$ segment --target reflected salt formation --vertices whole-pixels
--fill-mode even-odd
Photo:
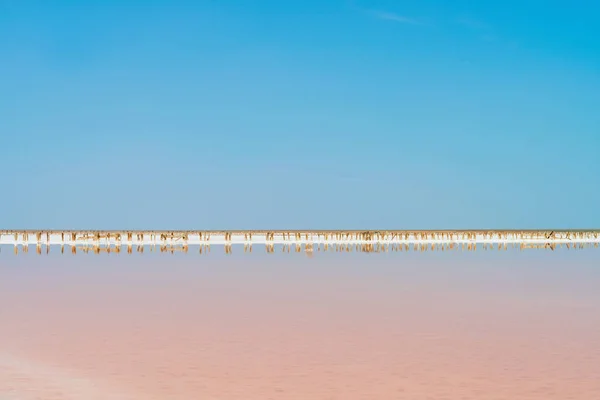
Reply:
[[[281,252],[286,253],[303,251],[309,256],[316,252],[363,252],[370,253],[408,251],[431,251],[492,249],[505,250],[510,248],[525,249],[555,249],[561,247],[572,249],[598,247],[600,240],[600,230],[434,230],[324,231],[249,231],[66,231],[44,230],[34,231],[24,230],[0,231],[0,245],[12,245],[15,253],[28,253],[30,246],[35,246],[38,254],[49,253],[52,246],[59,246],[62,254],[66,246],[71,253],[119,253],[123,250],[130,254],[134,252],[143,253],[146,247],[150,252],[188,252],[191,246],[197,248],[200,254],[210,252],[211,245],[223,246],[226,254],[232,254],[234,245],[243,246],[243,252],[251,253],[254,245],[264,246],[267,253]]]

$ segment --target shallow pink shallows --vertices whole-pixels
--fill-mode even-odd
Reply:
[[[590,250],[576,252],[556,251],[407,254],[317,254],[312,260],[300,255],[105,255],[13,255],[4,249],[0,256],[0,400],[203,399],[283,400],[434,399],[561,399],[600,400],[600,251]]]

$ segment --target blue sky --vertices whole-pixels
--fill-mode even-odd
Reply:
[[[0,156],[3,166],[0,226],[7,228],[189,229],[278,228],[575,228],[600,227],[600,2],[507,1],[500,2],[384,1],[26,1],[0,0]]]

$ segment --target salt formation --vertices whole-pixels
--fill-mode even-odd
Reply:
[[[268,253],[274,253],[276,247],[287,253],[293,247],[297,253],[303,249],[309,254],[318,251],[358,251],[363,252],[455,250],[478,250],[476,248],[505,250],[510,247],[522,249],[535,248],[545,248],[553,250],[558,247],[574,248],[597,247],[600,242],[600,231],[594,230],[435,230],[329,231],[306,231],[284,230],[262,231],[105,231],[6,230],[0,232],[0,245],[12,245],[16,254],[21,248],[26,254],[30,246],[36,246],[37,253],[41,254],[43,248],[47,254],[52,246],[59,246],[62,254],[67,246],[74,255],[79,250],[84,252],[103,253],[120,252],[124,246],[129,254],[135,249],[142,253],[147,246],[150,251],[172,252],[179,251],[187,252],[190,246],[198,247],[200,253],[210,251],[210,245],[223,245],[227,254],[232,253],[232,245],[243,245],[244,252],[252,252],[252,245],[264,245]]]

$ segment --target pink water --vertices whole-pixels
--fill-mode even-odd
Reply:
[[[181,399],[307,400],[410,399],[545,399],[600,399],[600,259],[596,253],[465,254],[440,255],[323,255],[310,259],[293,256],[150,256],[9,256],[4,251],[0,257],[0,399],[22,400]]]

